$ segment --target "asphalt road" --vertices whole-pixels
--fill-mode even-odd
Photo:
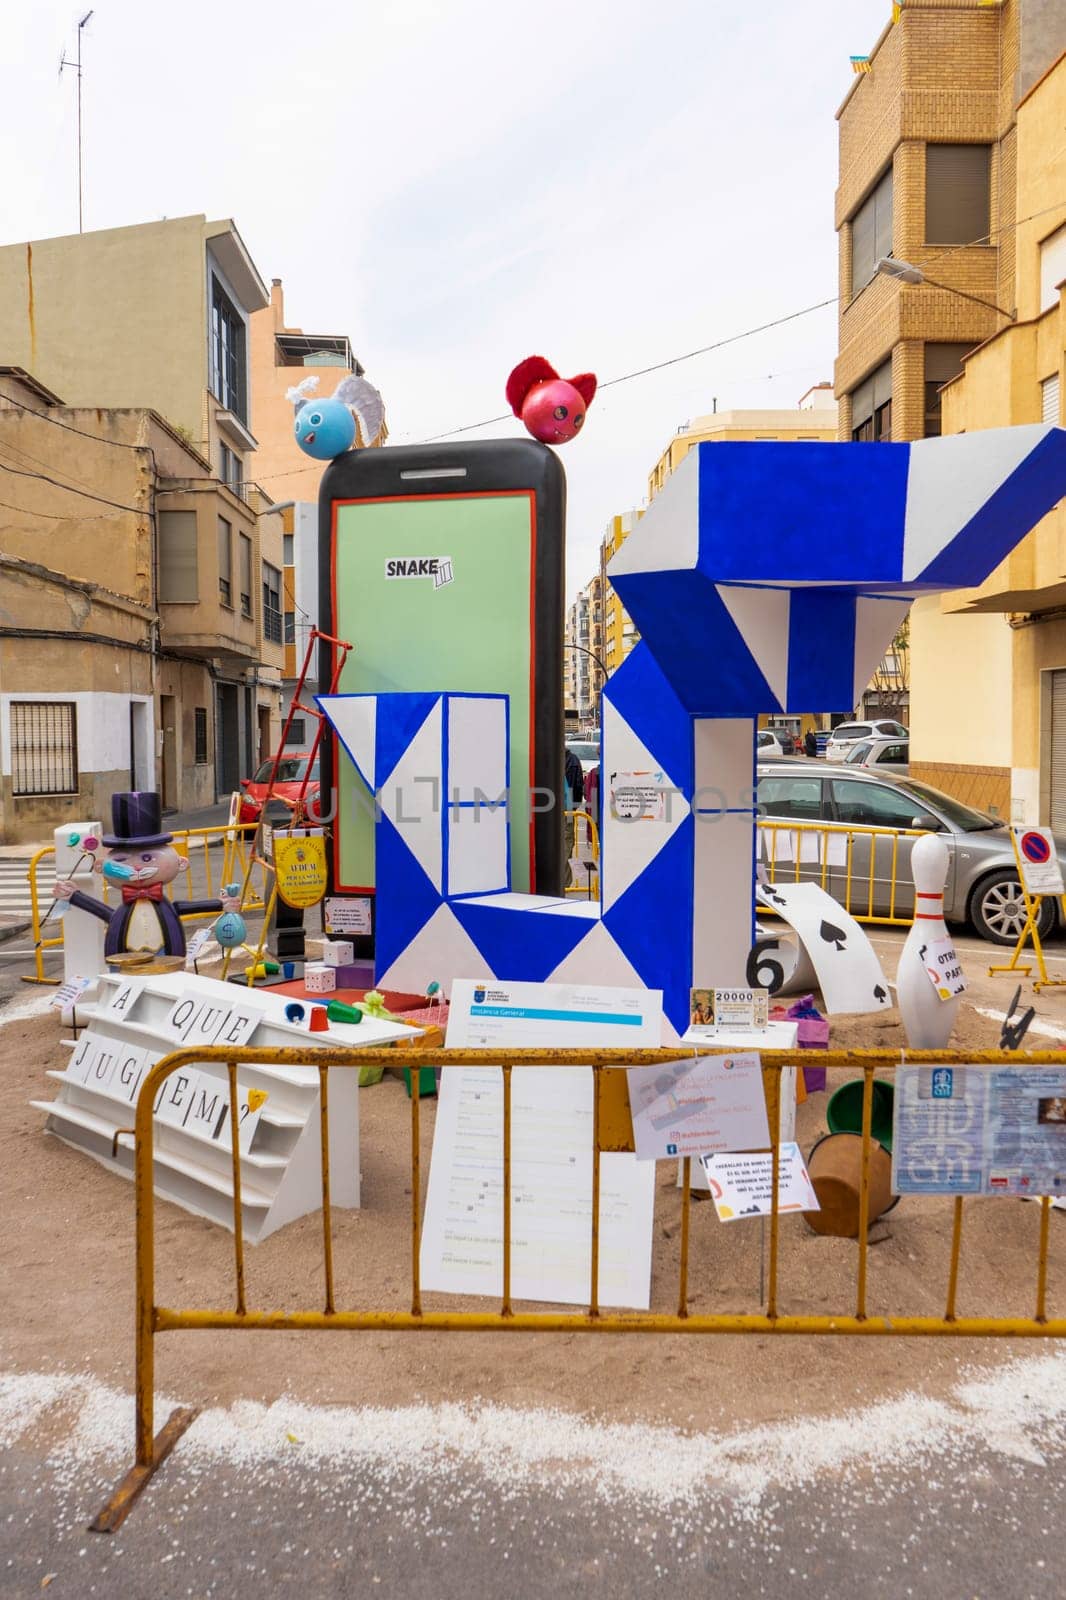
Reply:
[[[194,1475],[173,1456],[120,1530],[110,1537],[84,1529],[104,1486],[90,1475],[60,1482],[42,1462],[14,1449],[0,1463],[0,1597],[26,1597],[46,1591],[50,1596],[121,1596],[125,1600],[168,1600],[220,1596],[232,1600],[325,1600],[370,1594],[416,1600],[560,1600],[560,1596],[731,1596],[847,1600],[866,1595],[926,1600],[1049,1600],[1062,1594],[1066,1548],[1059,1468],[980,1452],[961,1470],[931,1462],[920,1472],[865,1477],[767,1497],[757,1507],[716,1495],[669,1511],[607,1500],[571,1477],[560,1487],[497,1490],[471,1473],[456,1473],[444,1487],[407,1473],[353,1475],[318,1466],[306,1473],[277,1466],[251,1474],[230,1468]]]

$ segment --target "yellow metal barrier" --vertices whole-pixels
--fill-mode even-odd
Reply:
[[[567,884],[565,894],[590,899],[599,899],[599,859],[600,851],[598,827],[592,815],[583,809],[565,811],[564,815],[567,825],[569,860],[586,870],[586,881]]]
[[[503,1187],[502,1292],[498,1309],[481,1311],[423,1310],[420,1278],[421,1192],[419,1071],[411,1070],[411,1269],[409,1310],[338,1309],[336,1304],[330,1195],[328,1077],[329,1069],[395,1065],[407,1052],[394,1046],[382,1049],[324,1048],[318,1051],[200,1048],[175,1052],[152,1066],[139,1089],[135,1125],[136,1281],[135,1465],[92,1525],[98,1531],[113,1531],[196,1412],[175,1412],[157,1437],[154,1432],[154,1342],[157,1334],[180,1330],[353,1330],[501,1332],[763,1334],[1066,1338],[1066,1317],[1047,1316],[1047,1291],[1050,1200],[1042,1199],[1033,1312],[1011,1317],[959,1316],[956,1307],[963,1215],[963,1199],[954,1197],[951,1252],[943,1315],[869,1315],[866,1307],[871,1132],[874,1076],[895,1072],[900,1052],[887,1050],[819,1052],[818,1066],[858,1068],[863,1075],[862,1150],[855,1290],[852,1307],[825,1314],[790,1314],[779,1311],[780,1072],[811,1060],[803,1050],[762,1054],[772,1146],[772,1185],[765,1312],[735,1314],[694,1312],[688,1309],[691,1159],[684,1159],[679,1277],[675,1312],[603,1312],[598,1303],[601,1150],[627,1147],[605,1107],[622,1099],[605,1093],[612,1076],[628,1067],[676,1062],[678,1050],[419,1050],[416,1065],[447,1069],[494,1062],[503,1073],[502,1166]],[[515,1311],[511,1295],[512,1070],[517,1066],[541,1068],[589,1066],[594,1075],[590,1278],[587,1310],[575,1313]],[[245,1278],[238,1114],[238,1069],[244,1065],[315,1065],[319,1071],[324,1297],[321,1309],[283,1311],[248,1307]],[[222,1064],[228,1076],[233,1198],[234,1304],[230,1309],[179,1309],[155,1304],[153,1106],[162,1081],[185,1065]],[[1062,1064],[1058,1052],[1016,1052],[1009,1057],[1012,1065]],[[957,1063],[957,1052],[915,1051],[906,1053],[907,1064]],[[1005,1062],[1002,1051],[967,1052],[967,1063],[990,1069]]]
[[[246,841],[255,833],[256,824],[226,824],[207,828],[177,830],[172,835],[174,847],[184,861],[182,898],[219,898],[223,886],[237,878],[243,878],[247,867]],[[63,948],[62,921],[56,935],[44,939],[42,932],[48,918],[42,924],[37,874],[40,860],[54,855],[54,845],[41,848],[32,856],[27,869],[31,906],[31,929],[34,942],[35,972],[22,975],[23,982],[56,985],[60,979],[47,977],[44,970],[44,951]],[[262,863],[253,863],[252,885],[243,909],[252,912],[264,911],[269,897],[267,880],[269,869]],[[206,887],[193,885],[194,859],[190,851],[201,848]],[[212,869],[211,847],[221,841],[224,848],[217,879]],[[186,923],[214,919],[218,913],[208,911],[185,914],[181,920]],[[181,876],[167,887],[167,898],[174,899]],[[106,902],[108,896],[108,883],[104,879],[99,891]],[[257,887],[254,881],[254,866],[260,867],[260,881]]]
[[[1039,928],[1040,917],[1045,895],[1032,895],[1026,885],[1024,868],[1020,855],[1017,835],[1012,831],[1012,842],[1019,882],[1026,911],[1026,918],[1016,943],[1009,963],[988,966],[989,976],[1007,972],[1028,978],[1032,971],[1032,964],[1019,965],[1019,958],[1027,943],[1031,941],[1040,977],[1033,982],[1033,990],[1038,993],[1044,988],[1066,986],[1066,979],[1049,978]],[[1061,909],[1066,913],[1066,896],[1061,896]]]
[[[922,830],[903,830],[853,824],[830,824],[789,819],[767,818],[758,821],[762,860],[770,883],[813,881],[846,908],[856,921],[909,927],[913,918],[913,883],[905,867],[913,841],[921,836]],[[759,915],[768,914],[771,908],[759,905]],[[904,854],[904,871],[901,875],[901,846]]]

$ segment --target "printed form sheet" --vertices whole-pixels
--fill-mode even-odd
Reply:
[[[512,1297],[574,1305],[587,1304],[590,1297],[593,1091],[591,1071],[585,1068],[515,1068],[512,1077]],[[501,1069],[490,1065],[443,1071],[421,1247],[422,1289],[499,1297],[502,1293],[503,1090]],[[457,982],[452,987],[448,1047],[609,1045],[659,1046],[662,1025],[661,996],[656,992],[561,985],[503,984],[494,980],[481,984]],[[643,1309],[649,1306],[655,1167],[628,1154],[601,1155],[599,1303]]]

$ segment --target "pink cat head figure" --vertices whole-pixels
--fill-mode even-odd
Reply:
[[[595,395],[597,384],[596,375],[589,373],[580,374],[570,380],[563,379],[542,356],[532,356],[523,361],[511,373],[506,384],[506,397],[515,415],[519,417],[533,437],[547,444],[562,444],[575,437],[583,426],[587,410]]]

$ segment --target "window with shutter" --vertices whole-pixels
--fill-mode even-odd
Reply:
[[[852,251],[851,292],[853,298],[873,278],[877,259],[892,255],[893,209],[893,175],[891,166],[851,219]]]
[[[929,144],[926,148],[926,219],[925,238],[927,244],[961,244],[985,242],[990,234],[990,147],[986,145]]]
[[[891,440],[892,382],[892,364],[889,358],[852,392],[852,439],[861,442]]]
[[[941,387],[963,371],[963,359],[973,347],[970,343],[926,343],[924,350],[925,405],[924,437],[939,437],[941,433]]]
[[[1041,405],[1043,422],[1058,425],[1060,420],[1060,375],[1055,373],[1041,381]]]
[[[162,603],[195,603],[198,599],[198,578],[196,514],[192,511],[165,511],[159,513],[159,598]]]
[[[1066,279],[1066,223],[1040,243],[1040,311],[1046,311],[1058,303],[1058,285]]]

